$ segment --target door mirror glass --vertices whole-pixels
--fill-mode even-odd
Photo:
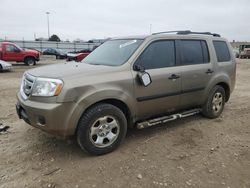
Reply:
[[[149,73],[145,72],[137,74],[139,75],[139,78],[142,84],[146,87],[151,84],[152,81]]]
[[[14,48],[14,52],[19,53],[21,51],[17,48]]]
[[[16,46],[14,44],[13,47],[12,47],[14,52],[18,53],[22,51]]]

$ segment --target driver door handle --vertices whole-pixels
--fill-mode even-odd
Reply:
[[[206,74],[212,74],[214,71],[210,69],[209,68],[206,72]]]
[[[173,74],[167,79],[174,80],[175,79],[179,79],[181,77],[179,75]]]

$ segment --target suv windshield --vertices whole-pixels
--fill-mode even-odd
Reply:
[[[82,62],[85,63],[97,65],[98,65],[119,66],[126,62],[136,50],[140,45],[143,41],[142,39],[121,39],[117,40],[111,40],[106,42],[100,46],[87,56]]]

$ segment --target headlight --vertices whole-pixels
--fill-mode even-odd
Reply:
[[[41,78],[37,78],[35,81],[35,82],[32,89],[32,96],[43,96],[47,97],[51,96],[55,96],[59,95],[63,86],[63,81],[58,79]]]

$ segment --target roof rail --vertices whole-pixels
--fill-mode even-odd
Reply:
[[[162,34],[169,33],[175,33],[181,35],[196,34],[207,35],[211,35],[215,37],[221,37],[220,35],[216,33],[206,32],[193,32],[189,30],[184,30],[180,31],[169,31],[154,33],[152,35]]]
[[[189,30],[179,30],[175,31],[168,31],[160,32],[152,33],[152,35],[164,34],[171,33],[185,32],[192,32]]]

